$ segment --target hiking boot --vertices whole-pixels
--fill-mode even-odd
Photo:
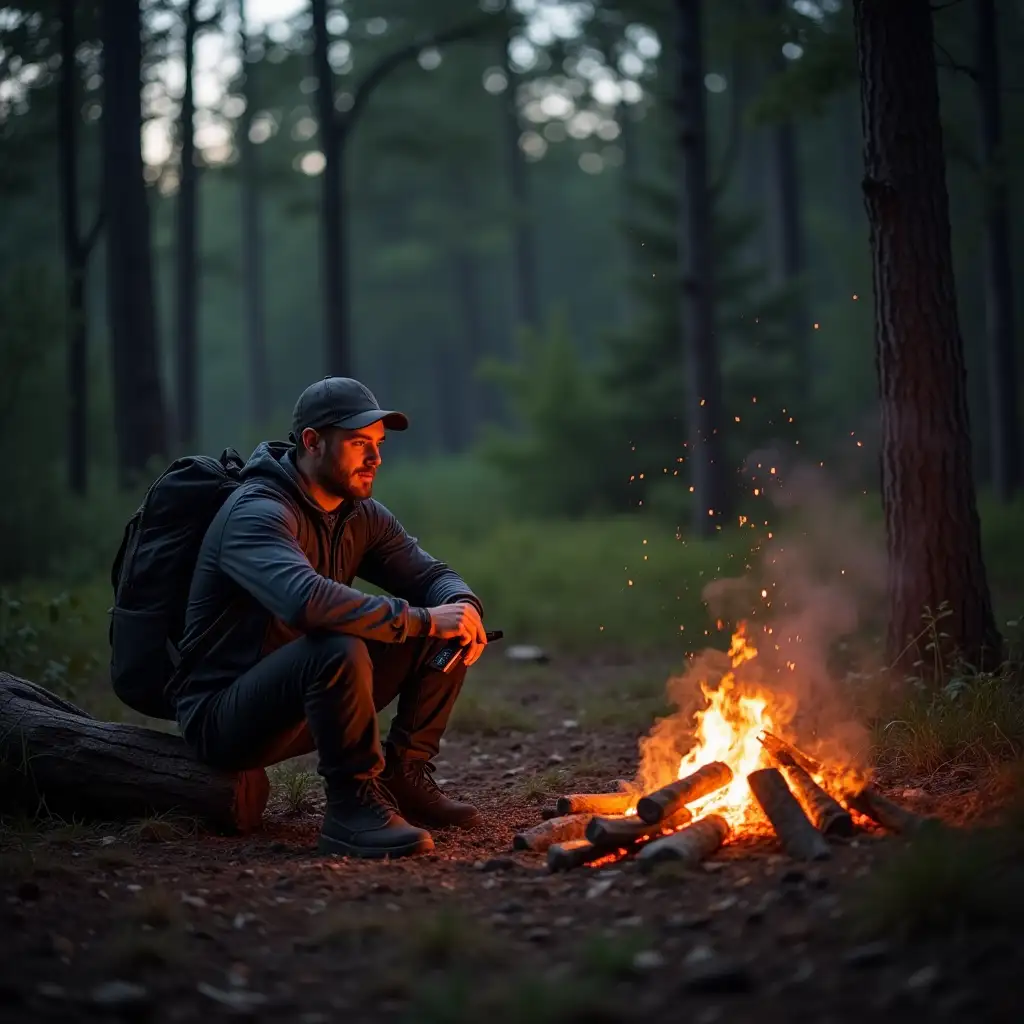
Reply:
[[[393,801],[387,792],[376,779],[368,779],[338,793],[330,793],[317,852],[367,858],[393,858],[432,851],[435,846],[429,832],[410,824],[398,813]]]
[[[474,828],[482,823],[482,818],[477,808],[471,804],[454,800],[445,795],[433,778],[434,764],[422,759],[401,760],[389,752],[385,769],[380,778],[395,801],[398,808],[410,821],[427,828],[438,828],[450,826],[466,829]]]

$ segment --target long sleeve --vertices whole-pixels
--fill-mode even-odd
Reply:
[[[408,637],[426,634],[429,630],[428,616],[402,598],[368,595],[317,573],[298,544],[296,516],[287,503],[262,493],[242,494],[229,513],[221,538],[219,561],[221,569],[274,615],[287,624],[302,631],[331,630],[378,641],[401,642]]]
[[[483,604],[463,579],[445,563],[433,557],[420,547],[416,539],[408,534],[391,512],[378,502],[366,502],[371,517],[366,551],[357,574],[368,582],[417,606],[428,607],[464,600],[474,604],[482,616]]]

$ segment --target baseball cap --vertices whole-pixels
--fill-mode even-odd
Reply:
[[[349,429],[357,429],[382,420],[386,429],[405,431],[409,424],[407,416],[399,411],[381,409],[373,393],[359,381],[345,377],[326,377],[306,388],[300,396],[293,410],[291,440],[296,443],[304,428],[322,429],[331,426]]]

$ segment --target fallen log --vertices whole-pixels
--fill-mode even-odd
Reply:
[[[270,791],[265,771],[220,772],[198,762],[179,736],[138,726],[97,720],[73,704],[28,681],[0,671],[0,812],[36,812],[42,807],[54,814],[104,820],[120,820],[170,812],[197,819],[217,830],[248,832],[259,826]]]
[[[585,865],[608,855],[611,851],[604,849],[599,849],[585,839],[579,839],[551,845],[547,851],[547,863],[549,871],[554,872],[570,870]]]
[[[586,827],[585,838],[598,848],[608,850],[631,845],[647,836],[656,839],[666,830],[687,824],[692,818],[690,810],[683,805],[670,817],[654,825],[645,822],[636,815],[625,817],[592,817]]]
[[[585,815],[567,815],[549,819],[514,835],[512,845],[513,850],[527,850],[535,852],[543,852],[553,844],[583,838],[589,818]]]
[[[855,793],[848,794],[845,799],[848,806],[869,818],[889,831],[901,834],[914,834],[926,826],[934,827],[941,824],[937,818],[917,814],[899,806],[884,796],[870,785]]]
[[[821,833],[817,831],[793,794],[779,770],[773,767],[752,772],[747,778],[755,797],[774,828],[785,850],[794,858],[804,860],[820,860],[830,858],[831,852]]]
[[[816,829],[824,836],[849,837],[855,833],[851,814],[821,787],[814,780],[806,770],[785,754],[776,754],[775,758],[787,783]]]
[[[615,793],[591,794],[571,794],[557,798],[556,808],[559,815],[586,814],[609,815],[624,814],[636,801],[635,795],[629,792],[619,792]]]
[[[677,831],[648,843],[640,850],[636,858],[642,870],[648,870],[658,863],[669,861],[693,867],[715,852],[728,839],[731,830],[726,820],[721,815],[709,815]]]
[[[641,798],[637,804],[637,813],[647,824],[656,824],[674,813],[676,809],[724,787],[732,781],[733,775],[729,766],[721,762],[712,762],[703,766],[693,773]]]

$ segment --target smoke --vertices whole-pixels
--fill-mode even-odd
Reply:
[[[876,619],[884,595],[885,573],[884,543],[855,505],[835,489],[820,466],[793,465],[780,472],[780,458],[764,451],[753,455],[748,463],[777,469],[756,487],[767,495],[784,527],[753,531],[764,538],[750,560],[746,576],[712,581],[702,591],[710,613],[723,629],[735,630],[740,622],[758,656],[734,666],[728,654],[711,648],[691,657],[682,673],[667,680],[667,695],[677,711],[658,722],[641,742],[640,784],[649,791],[676,777],[680,758],[694,745],[695,713],[708,706],[706,693],[726,686],[734,696],[769,696],[767,710],[776,731],[825,763],[866,771],[868,764],[868,734],[855,708],[854,694],[835,655],[858,645],[858,631]]]

